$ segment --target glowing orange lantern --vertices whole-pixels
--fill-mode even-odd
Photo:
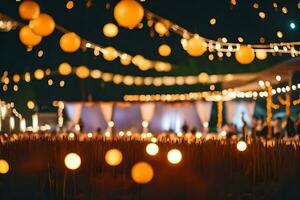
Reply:
[[[38,17],[40,13],[40,8],[38,4],[36,2],[32,1],[24,1],[20,4],[19,9],[19,14],[23,19],[28,20],[34,19]]]
[[[197,36],[195,36],[187,41],[186,51],[187,51],[189,55],[193,56],[197,57],[195,56],[200,56],[205,53],[207,46],[206,42],[200,37],[196,35]]]
[[[255,53],[253,49],[251,47],[247,46],[241,46],[237,52],[235,53],[235,57],[237,61],[241,64],[249,64],[253,61],[255,57]]]
[[[171,52],[171,50],[170,46],[166,44],[162,44],[161,46],[160,44],[158,51],[161,56],[169,56]]]
[[[27,46],[32,47],[37,45],[41,42],[42,38],[42,37],[34,33],[29,27],[30,26],[24,26],[20,29],[19,34],[19,38],[22,43]]]
[[[132,167],[131,172],[132,179],[137,183],[140,184],[145,184],[151,181],[153,177],[154,174],[152,166],[145,162],[138,162]]]
[[[114,17],[120,26],[125,27],[131,29],[135,27],[142,21],[144,14],[144,10],[142,6],[137,1],[133,0],[122,0],[115,6],[114,11]]]
[[[55,28],[55,24],[54,20],[50,15],[43,13],[36,18],[32,20],[31,20],[29,25],[33,32],[41,36],[47,36],[51,34],[54,30]]]
[[[69,63],[64,62],[60,64],[58,70],[61,75],[65,76],[69,75],[72,71],[72,68]]]
[[[106,152],[105,157],[105,161],[111,166],[115,166],[119,165],[122,161],[123,157],[121,152],[117,149],[110,149],[110,150]]]
[[[80,38],[76,33],[72,32],[68,32],[70,33],[65,33],[60,39],[60,46],[63,51],[70,53],[77,51],[80,48],[81,42]]]

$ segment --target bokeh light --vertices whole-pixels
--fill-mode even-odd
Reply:
[[[154,173],[153,169],[151,165],[145,162],[138,162],[132,167],[131,172],[131,176],[134,181],[139,184],[145,184],[149,182],[153,179]]]
[[[178,164],[182,159],[182,153],[177,149],[173,149],[169,151],[167,155],[167,157],[168,161],[172,164]]]
[[[0,172],[1,174],[5,174],[8,173],[9,169],[9,165],[7,161],[3,159],[1,159],[0,162]]]
[[[239,141],[236,146],[239,151],[245,151],[247,149],[247,145],[246,142],[242,141]]]
[[[159,148],[157,144],[153,143],[151,143],[146,146],[146,151],[149,155],[153,156],[157,154],[159,152]]]
[[[73,170],[75,170],[79,168],[81,164],[81,159],[79,155],[75,153],[71,153],[67,154],[64,160],[65,165],[68,169]]]
[[[121,151],[120,151],[117,149],[110,149],[110,150],[106,152],[105,157],[105,161],[111,166],[117,166],[121,163],[123,159],[123,155],[122,155]]]

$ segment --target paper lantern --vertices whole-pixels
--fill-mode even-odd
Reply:
[[[64,75],[62,76],[66,76],[68,75],[72,72],[72,68],[69,63],[65,62],[64,62],[60,64],[58,68],[59,74]]]
[[[13,80],[16,84],[17,83],[19,82],[21,78],[19,74],[14,74],[13,76]]]
[[[115,48],[111,47],[106,47],[104,50],[103,55],[104,59],[108,61],[112,61],[117,58],[118,54],[118,53]]]
[[[131,62],[132,57],[130,55],[126,54],[122,54],[120,58],[120,61],[122,65],[126,65],[125,66],[130,64]]]
[[[27,103],[27,105],[28,109],[32,109],[30,110],[34,109],[35,105],[35,103],[31,100],[30,99]]]
[[[97,70],[92,70],[90,73],[91,77],[94,79],[100,79],[101,78],[101,74],[102,72],[101,71],[96,69]]]
[[[106,23],[108,24],[104,25],[103,30],[103,34],[107,37],[111,38],[115,37],[118,33],[119,32],[118,28],[115,24],[111,23]]]
[[[237,52],[235,53],[235,57],[237,61],[241,64],[249,64],[253,61],[255,57],[255,53],[253,49],[251,47],[247,46],[241,46]]]
[[[242,141],[239,141],[236,146],[239,152],[240,151],[245,151],[247,147],[247,146],[246,142]]]
[[[36,69],[34,73],[34,77],[38,80],[40,80],[44,78],[44,74],[45,75],[43,70],[41,69]]]
[[[76,72],[75,72],[78,77],[82,79],[84,79],[88,77],[90,73],[89,69],[85,66],[79,66],[78,68],[77,66]]]
[[[151,181],[153,177],[154,173],[152,166],[145,162],[138,162],[132,167],[131,172],[132,179],[137,183],[140,184],[145,184]]]
[[[115,6],[114,11],[114,17],[117,22],[120,26],[132,29],[138,25],[142,20],[144,15],[144,10],[142,6],[137,1],[133,0],[122,0]]]
[[[29,27],[30,26],[24,26],[20,29],[19,34],[19,38],[21,42],[22,43],[27,46],[29,47],[33,47],[37,45],[41,42],[42,38],[42,37],[34,33]]]
[[[75,170],[79,168],[81,164],[81,160],[80,156],[75,153],[71,153],[67,154],[64,160],[65,165],[68,169],[73,170]]]
[[[9,165],[7,161],[2,159],[0,161],[0,173],[2,174],[6,174],[9,170]]]
[[[41,36],[47,36],[51,34],[54,30],[55,28],[55,24],[54,20],[50,15],[43,13],[36,18],[30,21],[29,25],[33,32]]]
[[[40,8],[38,4],[36,2],[32,1],[24,1],[20,4],[19,9],[19,13],[20,17],[26,20],[29,20],[37,18],[40,14]]]
[[[105,157],[105,161],[111,166],[115,166],[119,165],[122,161],[123,157],[121,152],[117,149],[110,149],[110,150],[106,152]]]
[[[70,53],[77,51],[80,47],[81,43],[81,39],[80,38],[77,34],[73,32],[68,32],[70,33],[65,33],[60,39],[60,46],[63,51]]]
[[[171,52],[171,50],[170,46],[166,44],[163,44],[159,46],[158,51],[161,56],[169,56]]]
[[[193,56],[197,57],[195,56],[200,56],[205,53],[207,46],[206,42],[203,40],[205,39],[203,39],[196,35],[197,36],[195,36],[187,41],[186,51],[187,51],[189,55]]]
[[[167,34],[168,32],[168,28],[161,22],[156,22],[154,26],[155,31],[161,36],[163,36]]]
[[[265,60],[267,57],[267,52],[264,50],[259,49],[257,50],[256,51],[256,58],[260,60]]]
[[[177,164],[181,161],[182,157],[182,156],[181,152],[177,149],[173,149],[169,151],[167,155],[167,157],[168,161],[172,164]]]
[[[153,156],[157,154],[159,152],[159,148],[157,144],[153,143],[151,143],[146,146],[146,151],[149,155]]]

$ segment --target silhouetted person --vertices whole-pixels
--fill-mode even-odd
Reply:
[[[257,122],[257,118],[254,116],[252,116],[251,123],[251,137],[254,138],[257,136],[256,133]]]
[[[300,112],[298,112],[297,115],[297,119],[295,124],[296,128],[296,134],[298,134],[299,136],[300,132]]]
[[[279,117],[277,117],[274,122],[273,129],[273,137],[275,137],[277,139],[282,138],[284,134],[284,131],[282,127],[282,119]]]
[[[196,127],[193,127],[193,129],[191,131],[192,134],[196,134],[197,130]]]
[[[291,117],[289,116],[288,115],[287,120],[286,127],[285,127],[288,137],[294,137],[296,133],[295,128],[295,124]]]
[[[189,129],[189,128],[186,121],[183,122],[185,123],[181,126],[183,127],[181,128],[183,133],[187,133]]]
[[[244,139],[246,139],[247,124],[244,116],[244,112],[242,112],[242,114],[241,119],[243,124],[242,129],[242,134]]]
[[[256,129],[256,133],[258,137],[262,137],[267,138],[268,132],[268,128],[263,117],[261,116],[258,121],[257,124]]]

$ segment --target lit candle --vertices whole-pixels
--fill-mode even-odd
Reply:
[[[10,124],[10,129],[13,130],[14,130],[15,126],[15,121],[14,117],[11,116],[9,120]]]
[[[26,121],[23,117],[23,119],[20,119],[20,130],[21,132],[25,132],[26,130]]]
[[[33,115],[32,116],[32,130],[33,132],[37,132],[39,127],[38,126],[38,116],[39,115],[35,114]]]

